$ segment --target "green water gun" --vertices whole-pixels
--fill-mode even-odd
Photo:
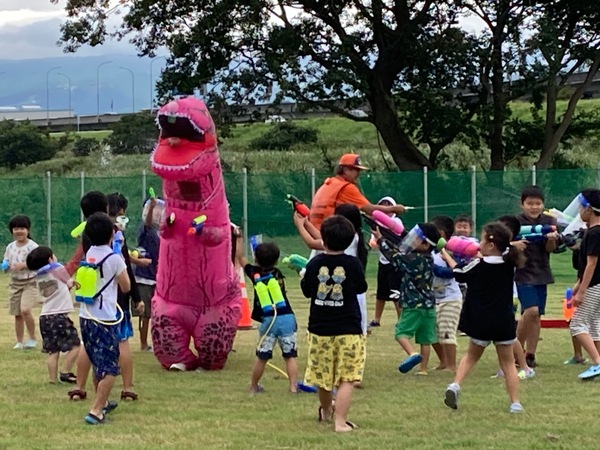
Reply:
[[[148,190],[149,195],[150,199],[156,199],[156,194],[153,188],[154,187],[150,187]]]
[[[82,234],[84,230],[86,225],[86,221],[83,221],[76,227],[70,233],[73,238],[77,238]]]
[[[267,313],[272,311],[276,308],[281,308],[285,306],[285,300],[278,281],[271,274],[261,277],[260,274],[255,274],[254,277],[253,282],[257,296],[263,312]]]
[[[299,272],[303,269],[305,269],[308,262],[306,258],[301,256],[297,254],[292,254],[282,259],[282,263],[287,265],[291,268]]]

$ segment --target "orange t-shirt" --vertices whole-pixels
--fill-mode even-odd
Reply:
[[[359,209],[370,203],[362,194],[356,185],[338,176],[326,179],[322,186],[318,190],[315,195],[311,204],[311,213],[309,219],[311,223],[319,230],[323,221],[334,214],[334,211],[337,206],[343,204],[355,204]]]

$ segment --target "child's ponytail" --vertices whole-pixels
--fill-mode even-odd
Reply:
[[[507,226],[499,222],[494,222],[484,226],[483,230],[489,241],[493,243],[496,248],[500,251],[505,262],[509,263],[519,268],[524,266],[525,260],[525,256],[520,250],[510,244],[512,239],[512,232]]]
[[[526,258],[523,252],[517,248],[509,244],[508,252],[502,256],[505,261],[512,264],[518,268],[520,268],[524,266]]]

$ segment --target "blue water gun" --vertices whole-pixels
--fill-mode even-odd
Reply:
[[[530,242],[539,242],[543,241],[548,234],[556,231],[557,230],[556,226],[552,225],[525,225],[521,227],[519,234],[516,238],[518,240],[526,240]]]
[[[10,263],[9,259],[4,259],[1,265],[1,267],[2,271],[6,272],[8,271],[10,267]]]
[[[122,250],[124,243],[124,237],[122,231],[118,230],[115,234],[113,241],[113,253],[118,254],[122,254]]]

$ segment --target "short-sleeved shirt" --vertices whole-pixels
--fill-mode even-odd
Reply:
[[[587,256],[593,256],[600,257],[600,226],[591,227],[586,233],[581,244],[579,251],[578,278],[581,280],[587,266]],[[588,287],[591,287],[600,284],[600,264],[597,264]]]
[[[105,246],[91,246],[87,253],[85,258],[88,263],[98,263],[104,259],[107,255],[111,255],[106,259],[102,265],[102,277],[98,273],[98,279],[96,288],[96,292],[100,291],[109,281],[112,277],[113,279],[102,293],[102,302],[98,300],[92,305],[88,305],[80,307],[80,317],[87,319],[97,318],[102,320],[113,321],[117,318],[117,313],[118,283],[116,278],[127,269],[124,259],[120,255],[114,254],[112,248]],[[99,307],[102,303],[102,308]]]
[[[140,227],[138,235],[138,247],[145,249],[145,255],[140,255],[153,261],[146,267],[136,266],[134,272],[137,281],[143,284],[155,284],[158,265],[158,261],[160,240],[156,228],[142,224]]]
[[[362,316],[357,296],[367,291],[367,284],[362,264],[357,258],[343,254],[339,255],[321,254],[309,261],[301,285],[304,296],[311,299],[308,329],[310,333],[320,336],[334,336],[354,334],[362,335]]]
[[[406,254],[402,254],[398,251],[384,239],[380,239],[378,243],[381,251],[396,269],[402,273],[402,278],[400,284],[400,296],[399,303],[402,308],[408,308],[431,309],[435,307],[436,302],[433,290],[433,259],[431,255],[414,252]]]
[[[437,304],[453,301],[462,301],[462,294],[459,286],[454,277],[450,278],[442,278],[434,276],[433,287],[434,294]],[[433,253],[433,263],[438,266],[448,268],[448,265],[439,253]]]
[[[547,241],[544,239],[537,242],[529,242],[524,252],[527,261],[524,267],[517,269],[515,276],[515,282],[519,285],[545,285],[554,283],[554,279],[550,267],[550,255],[546,250],[545,246]],[[542,214],[537,219],[533,220],[521,213],[518,217],[521,225],[556,225],[556,219],[550,216]]]
[[[64,282],[54,277],[50,271],[37,276],[36,281],[37,287],[41,298],[43,302],[42,309],[40,315],[66,314],[72,312],[74,309],[72,298],[68,287]]]
[[[28,255],[33,250],[38,247],[37,243],[30,239],[23,245],[19,246],[16,241],[11,242],[6,248],[4,256],[4,260],[9,260],[9,266],[16,263],[25,263]],[[35,271],[26,270],[10,271],[11,278],[17,280],[26,280],[34,278],[36,275]]]
[[[250,280],[254,280],[256,274],[260,277],[271,275],[278,281],[283,296],[285,301],[285,306],[277,309],[277,315],[293,314],[293,311],[289,302],[286,291],[284,276],[280,270],[276,268],[269,270],[264,270],[257,266],[251,264],[247,264],[244,268],[244,273]],[[261,306],[256,290],[254,288],[254,297],[253,308],[251,316],[253,320],[262,323],[265,317],[274,316],[274,311],[264,312]]]

